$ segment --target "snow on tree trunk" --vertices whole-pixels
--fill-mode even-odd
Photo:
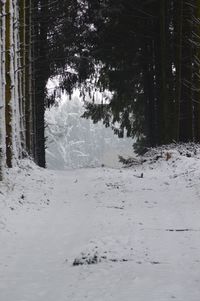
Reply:
[[[19,92],[18,69],[18,57],[19,49],[18,51],[19,42],[19,32],[18,7],[18,0],[6,0],[6,31],[5,35],[6,51],[5,69],[6,77],[5,100],[6,106],[5,119],[6,117],[6,158],[8,167],[12,167],[20,156],[21,151],[20,132],[19,104]]]
[[[32,72],[32,63],[33,59],[32,42],[33,37],[32,34],[31,20],[32,12],[32,0],[0,0],[0,181],[3,177],[3,170],[5,166],[10,167],[16,164],[20,158],[26,154],[30,154],[33,147],[31,142],[32,138],[33,119],[32,112],[32,87],[33,83]],[[26,137],[29,137],[29,144],[26,143]]]
[[[6,53],[5,58],[6,58],[5,63],[6,82],[5,93],[5,99],[6,115],[5,113],[6,121],[6,155],[7,165],[8,167],[12,167],[13,152],[12,149],[12,89],[11,68],[11,46],[13,41],[12,40],[12,29],[11,4],[11,0],[7,0],[6,3],[6,24],[5,43],[6,47],[5,48]]]
[[[5,1],[1,1],[0,4],[0,182],[3,178],[3,172],[5,164]]]
[[[26,146],[26,142],[25,123],[25,29],[26,31],[25,22],[25,0],[20,0],[19,3],[19,34],[20,52],[20,56],[19,67],[21,71],[19,75],[19,79],[20,83],[19,88],[20,88],[19,93],[20,116],[21,134],[21,140],[23,149],[25,150]]]

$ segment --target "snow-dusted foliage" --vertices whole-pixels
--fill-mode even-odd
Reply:
[[[94,124],[92,121],[80,118],[84,111],[83,103],[78,96],[73,96],[71,101],[66,95],[62,95],[62,100],[59,104],[46,111],[46,120],[47,152],[46,150],[47,158],[47,166],[50,168],[73,168],[89,166],[98,166],[102,164],[111,165],[116,164],[118,158],[118,154],[122,153],[132,153],[132,140],[120,139],[116,136],[114,136],[111,129],[106,129],[102,123]]]

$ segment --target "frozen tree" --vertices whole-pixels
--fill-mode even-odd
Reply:
[[[112,156],[112,152],[119,152],[123,149],[131,150],[132,141],[124,139],[122,140],[115,136],[114,136],[111,129],[106,129],[102,123],[95,124],[90,120],[86,120],[81,117],[84,111],[83,102],[78,96],[74,95],[71,100],[64,94],[61,102],[46,111],[46,122],[47,126],[46,130],[47,142],[47,166],[53,168],[73,168],[89,166],[98,166],[104,163],[104,157],[106,153]]]
[[[32,156],[34,160],[38,163],[38,155],[35,151],[36,148],[41,150],[42,146],[36,136],[37,136],[36,129],[40,128],[41,124],[38,116],[44,111],[44,98],[41,107],[38,103],[38,91],[34,87],[37,75],[39,71],[38,66],[39,54],[36,50],[37,45],[36,38],[40,39],[42,38],[34,35],[39,22],[41,23],[41,15],[39,20],[37,17],[38,11],[40,11],[40,1],[24,0],[0,0],[0,181],[3,176],[3,170],[5,166],[10,167],[18,163],[18,160],[26,156]],[[45,15],[43,15],[43,21],[45,21]],[[37,115],[36,114],[36,105],[37,103]]]

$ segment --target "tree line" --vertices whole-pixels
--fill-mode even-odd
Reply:
[[[200,141],[200,4],[200,0],[132,0],[62,0],[0,0],[0,163],[0,179],[5,166],[11,167],[16,164],[19,159],[29,156],[40,166],[45,167],[45,138],[44,131],[45,127],[44,118],[45,107],[54,103],[56,94],[64,90],[71,94],[74,87],[78,87],[83,95],[87,92],[91,97],[91,101],[85,101],[85,112],[83,117],[91,118],[95,123],[102,119],[106,127],[110,126],[119,137],[126,135],[137,139],[136,149],[141,151],[148,147],[175,142]],[[49,78],[59,75],[59,88],[49,97],[46,91],[46,84]],[[96,90],[102,92],[106,90],[111,91],[112,97],[108,100],[105,96],[100,103],[95,101],[94,95]]]
[[[72,12],[76,7],[71,5],[73,1],[67,0],[62,1],[56,0],[0,0],[0,179],[2,179],[5,167],[11,167],[17,164],[19,160],[26,157],[31,157],[40,167],[45,167],[45,124],[44,119],[45,107],[49,105],[52,101],[47,96],[46,85],[50,76],[61,75],[63,79],[63,84],[68,72],[66,68],[69,59],[68,49],[70,41],[69,36],[65,38],[61,37],[61,33],[66,35],[73,27],[68,25],[72,22]],[[61,43],[65,39],[65,45]],[[65,89],[67,89],[68,85],[65,84]]]
[[[115,133],[122,137],[125,133],[132,137],[137,137],[136,149],[142,151],[149,147],[176,142],[200,142],[200,0],[181,0],[137,1],[119,0],[97,1],[88,1],[88,16],[94,29],[90,36],[90,46],[89,55],[96,60],[97,64],[101,62],[101,66],[97,83],[101,88],[113,91],[113,96],[110,103],[105,102],[100,104],[90,103],[86,104],[86,110],[85,117],[91,117],[95,122],[102,118],[106,126],[112,126]]]
[[[46,95],[46,84],[50,75],[49,70],[49,61],[47,57],[48,47],[47,36],[49,33],[52,15],[50,16],[49,11],[53,11],[54,7],[58,1],[51,3],[47,0],[1,0],[0,3],[0,118],[0,177],[1,179],[5,166],[10,167],[17,164],[18,160],[28,156],[32,158],[40,167],[45,167],[45,153],[44,118]]]
[[[42,32],[38,30],[39,22],[39,10],[36,5],[36,1],[26,0],[0,0],[0,57],[0,112],[1,116],[0,123],[0,177],[2,178],[3,171],[5,166],[10,167],[17,164],[18,160],[27,156],[31,156],[39,165],[43,165],[40,145],[44,145],[43,121],[39,120],[39,115],[42,116],[43,112],[40,107],[40,103],[38,100],[40,88],[38,88],[42,81],[42,78],[38,76],[39,53],[41,50],[39,47]],[[44,89],[42,86],[43,94],[44,96]]]

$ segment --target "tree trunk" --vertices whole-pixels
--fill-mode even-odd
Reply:
[[[5,139],[6,141],[5,132],[5,25],[6,27],[5,20],[5,4],[4,2],[0,2],[0,181],[4,180],[3,179],[4,170],[5,164]]]
[[[195,141],[199,143],[200,141],[200,0],[196,0],[196,19],[195,30],[196,38],[195,40],[196,44],[195,63],[195,86],[194,100],[194,104],[195,112],[194,110],[195,118],[194,130],[195,132]]]
[[[47,47],[47,36],[48,26],[47,22],[48,8],[48,0],[42,2],[41,10],[36,11],[38,15],[36,19],[37,21],[35,34],[36,36],[36,44],[35,48],[37,48],[35,68],[35,88],[36,92],[35,97],[35,105],[36,127],[36,140],[35,151],[36,163],[41,167],[46,167],[45,156],[45,138],[44,134],[45,126],[44,120],[45,108],[46,86],[47,81],[49,76],[49,69],[46,55]]]
[[[183,18],[184,16],[183,29],[182,52],[182,57],[181,64],[182,62],[181,71],[181,90],[180,109],[180,113],[179,136],[179,140],[182,142],[188,142],[193,141],[193,113],[192,92],[193,70],[192,66],[193,62],[193,52],[192,48],[193,46],[191,42],[192,36],[192,29],[193,9],[190,2],[187,0],[183,1]]]
[[[11,0],[7,0],[6,3],[6,35],[5,37],[6,41],[6,45],[5,49],[6,53],[5,60],[5,65],[6,83],[5,92],[6,112],[6,116],[5,114],[6,122],[6,158],[8,168],[12,167],[12,161],[13,157],[12,146],[13,148],[12,141],[12,104],[11,102],[12,98],[11,91],[12,87],[11,78],[11,25],[12,27],[11,20]]]

